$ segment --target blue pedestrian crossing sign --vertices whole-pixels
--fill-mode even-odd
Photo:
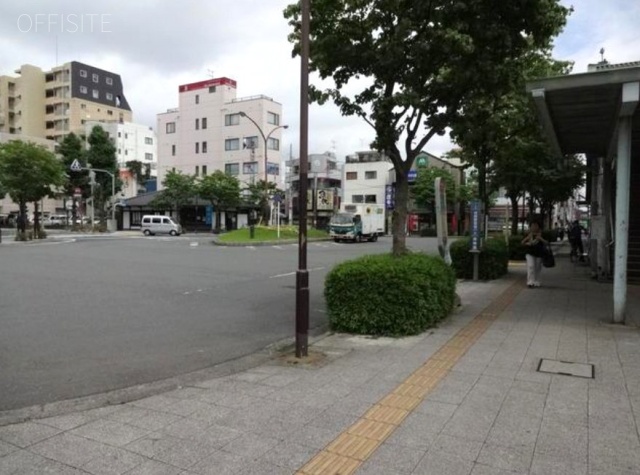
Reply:
[[[82,170],[82,166],[78,160],[76,159],[75,159],[70,166],[70,170],[73,171],[78,172]]]

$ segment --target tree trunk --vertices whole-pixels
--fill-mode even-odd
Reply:
[[[518,234],[519,229],[518,228],[519,215],[518,204],[518,195],[509,197],[511,205],[511,234],[513,235]]]
[[[19,214],[20,218],[18,219],[17,224],[18,229],[22,234],[26,233],[26,227],[28,218],[27,217],[27,211],[26,202],[22,200],[19,204],[19,209],[20,213]]]
[[[39,239],[40,237],[40,224],[39,209],[39,205],[37,201],[35,201],[34,204],[34,222],[33,235],[34,239]]]
[[[214,229],[215,234],[220,234],[221,230],[221,211],[219,206],[217,205],[211,205],[214,207],[216,216],[215,217],[215,231]]]
[[[406,241],[407,212],[408,202],[408,183],[405,171],[397,168],[396,173],[396,183],[395,206],[393,211],[392,232],[393,237],[392,254],[397,257],[407,254]]]

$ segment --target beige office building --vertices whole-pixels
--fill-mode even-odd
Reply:
[[[16,76],[0,76],[0,132],[4,133],[49,139],[60,142],[64,136],[71,132],[83,134],[86,120],[132,122],[132,112],[124,95],[122,82],[119,75],[81,63],[73,61],[44,72],[39,66],[23,65],[15,71]]]

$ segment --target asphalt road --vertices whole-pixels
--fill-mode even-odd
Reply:
[[[250,248],[212,246],[209,237],[182,236],[177,238],[151,237],[87,238],[74,241],[48,241],[36,244],[0,244],[0,411],[74,398],[159,380],[212,366],[262,349],[274,342],[294,335],[295,309],[295,276],[298,254],[296,245],[271,246]],[[324,277],[334,264],[363,254],[387,252],[392,240],[385,238],[376,243],[338,244],[331,242],[309,243],[308,266],[310,270],[310,323],[313,328],[326,323],[322,293]],[[409,239],[409,247],[437,253],[435,238]]]

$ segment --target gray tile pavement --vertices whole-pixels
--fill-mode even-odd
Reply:
[[[640,474],[640,333],[637,327],[606,324],[610,309],[612,286],[589,280],[587,267],[572,265],[560,254],[555,269],[544,269],[542,289],[524,289],[468,351],[441,382],[356,472],[360,475],[459,474],[470,475],[535,474]],[[292,474],[401,382],[513,282],[507,279],[489,283],[461,282],[459,288],[463,306],[437,328],[423,335],[399,340],[331,335],[314,343],[313,348],[328,355],[324,364],[292,368],[276,361],[240,373],[199,382],[161,394],[122,405],[77,412],[0,427],[0,474],[26,473],[159,475]],[[540,357],[595,364],[595,380],[536,372]],[[630,290],[629,314],[640,315],[640,291]],[[514,267],[511,278],[522,277],[524,267]]]

